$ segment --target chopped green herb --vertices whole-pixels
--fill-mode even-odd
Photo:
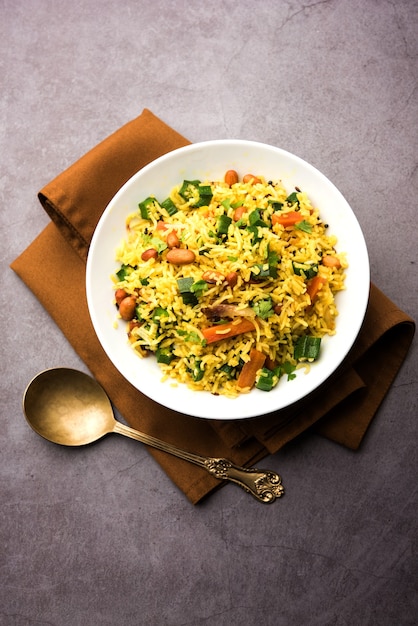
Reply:
[[[169,317],[169,314],[167,310],[161,307],[157,307],[154,311],[152,316],[152,320],[156,323],[160,323],[163,318],[165,318]]]
[[[228,233],[228,229],[232,221],[232,218],[231,218],[225,214],[221,214],[219,217],[217,229],[217,235],[227,235]]]
[[[200,337],[198,333],[194,331],[186,331],[181,329],[177,329],[177,334],[182,337],[183,337],[185,342],[196,343],[203,345],[205,345],[206,341]]]
[[[290,205],[297,203],[299,207],[300,203],[299,200],[297,196],[297,192],[292,192],[294,193],[289,194],[287,198],[286,197],[286,202]]]
[[[274,252],[276,251],[268,249],[267,261],[269,265],[269,266],[273,266],[277,267],[280,258],[277,252]]]
[[[252,240],[252,244],[254,245],[259,242],[262,238],[262,234],[257,225],[247,226],[247,230],[253,234]]]
[[[153,248],[154,247],[156,249],[159,254],[163,251],[168,248],[167,244],[157,238],[152,238],[151,243]]]
[[[248,223],[247,230],[253,234],[252,242],[254,246],[259,240],[260,242],[263,236],[261,228],[268,228],[268,224],[261,218],[260,210],[258,209],[253,210],[248,216]]]
[[[282,209],[283,207],[283,203],[280,202],[275,200],[268,200],[268,202],[272,207],[274,211],[278,211]]]
[[[208,289],[208,284],[206,281],[202,280],[198,280],[191,285],[190,290],[193,293],[198,297],[205,291]]]
[[[182,297],[184,304],[194,306],[197,304],[198,300],[195,294],[191,291],[191,287],[194,281],[193,277],[185,277],[177,279],[177,283],[179,291]]]
[[[194,343],[205,345],[206,344],[206,340],[202,339],[198,333],[194,331],[190,331],[186,336],[185,340],[189,342]]]
[[[289,362],[285,362],[280,366],[283,371],[284,374],[287,374],[288,380],[288,381],[292,380],[296,378],[296,374],[294,374],[294,372],[296,368],[296,366]]]
[[[262,319],[266,319],[271,316],[274,312],[273,307],[273,303],[271,298],[267,298],[269,299],[260,300],[255,303],[252,307],[258,317]]]
[[[267,263],[269,267],[269,276],[272,278],[277,278],[277,267],[280,260],[279,256],[275,251],[268,248],[267,261]]]
[[[135,268],[129,265],[122,264],[122,265],[118,272],[116,272],[116,276],[117,276],[119,281],[124,281],[129,274],[131,274],[134,269]]]
[[[158,238],[147,234],[143,234],[142,233],[141,238],[143,242],[151,247],[155,248],[159,254],[167,248],[167,244],[165,242]]]
[[[262,218],[259,209],[256,209],[250,213],[248,217],[249,226],[252,227],[256,226],[263,227],[268,227],[268,225]]]
[[[307,233],[311,233],[312,231],[312,225],[308,222],[306,220],[302,220],[302,221],[295,224],[295,229],[300,230]]]
[[[305,277],[306,279],[310,279],[318,274],[318,264],[313,262],[301,263],[292,261],[292,265],[294,274],[296,275]]]

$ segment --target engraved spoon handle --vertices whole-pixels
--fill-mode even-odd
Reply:
[[[203,468],[216,478],[220,480],[228,480],[240,486],[258,500],[264,503],[271,503],[277,498],[283,495],[284,491],[280,477],[276,472],[252,468],[248,469],[236,465],[227,459],[206,457],[182,450],[168,443],[136,430],[120,422],[116,421],[112,432],[132,438],[150,446],[197,465]]]

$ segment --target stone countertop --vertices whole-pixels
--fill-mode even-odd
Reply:
[[[270,506],[261,505],[234,485],[226,486],[195,507],[188,502],[139,443],[112,436],[92,447],[74,450],[51,445],[28,429],[20,405],[27,382],[40,370],[57,365],[86,369],[47,313],[8,266],[49,222],[35,195],[51,179],[112,132],[147,108],[192,141],[225,138],[249,139],[274,144],[309,161],[333,181],[354,208],[368,244],[372,281],[407,314],[417,318],[417,239],[418,17],[416,1],[332,0],[318,2],[154,0],[101,0],[2,0],[0,11],[1,141],[2,337],[0,623],[5,626],[114,626],[161,625],[274,626],[413,625],[417,618],[417,442],[418,352],[416,342],[357,453],[310,433],[305,434],[262,463],[282,474],[287,495]]]

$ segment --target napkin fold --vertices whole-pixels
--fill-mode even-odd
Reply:
[[[129,425],[187,450],[209,456],[225,457],[240,465],[249,466],[276,452],[285,444],[309,428],[338,443],[353,449],[357,449],[406,356],[415,331],[415,322],[372,284],[366,318],[355,344],[339,370],[314,393],[296,405],[282,411],[246,420],[221,421],[196,418],[177,413],[154,402],[135,389],[120,375],[103,351],[90,321],[85,292],[85,263],[91,238],[102,212],[120,187],[141,168],[159,156],[190,142],[146,109],[140,115],[107,138],[46,185],[39,193],[39,199],[52,221],[10,265],[44,306]],[[204,470],[160,451],[149,449],[152,455],[175,484],[182,490],[192,503],[198,502],[221,484]]]

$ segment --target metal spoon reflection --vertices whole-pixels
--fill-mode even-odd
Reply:
[[[27,421],[34,431],[47,440],[61,445],[78,446],[89,444],[111,433],[121,434],[195,464],[205,469],[219,480],[228,480],[237,484],[261,502],[270,503],[284,494],[280,476],[275,472],[268,470],[249,469],[237,466],[227,459],[207,457],[188,452],[125,425],[115,419],[110,401],[102,387],[90,376],[80,371],[67,368],[53,368],[41,372],[31,381],[25,391],[23,399],[23,408]]]

